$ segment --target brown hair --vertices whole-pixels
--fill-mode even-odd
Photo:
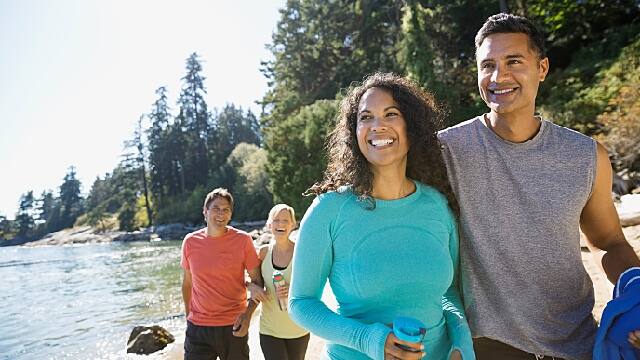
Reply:
[[[218,198],[222,198],[226,199],[229,203],[232,210],[233,210],[234,203],[233,198],[231,194],[227,189],[223,188],[216,188],[207,194],[203,205],[205,210],[209,209],[209,205],[216,199]]]

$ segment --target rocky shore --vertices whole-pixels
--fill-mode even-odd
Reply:
[[[180,224],[166,224],[131,232],[117,231],[106,231],[102,232],[95,228],[88,226],[81,226],[62,230],[58,232],[51,233],[38,240],[16,245],[21,245],[29,247],[40,246],[51,246],[105,243],[117,241],[124,242],[143,241],[182,240],[185,235],[202,227],[203,225],[195,226]],[[254,240],[259,243],[265,242],[262,238],[265,221],[252,221],[254,222],[234,223],[230,224],[237,228],[250,232]]]

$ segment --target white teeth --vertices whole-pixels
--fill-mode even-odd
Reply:
[[[514,89],[512,88],[508,89],[500,90],[494,90],[492,91],[496,94],[503,94],[514,91]]]
[[[370,141],[370,143],[374,146],[383,146],[388,145],[394,142],[394,140],[392,139],[375,139]]]

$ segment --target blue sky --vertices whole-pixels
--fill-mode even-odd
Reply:
[[[208,94],[207,102],[210,108],[232,103],[259,113],[259,107],[255,103],[267,90],[266,80],[260,72],[260,61],[271,59],[266,48],[279,18],[278,9],[284,6],[285,0],[197,0],[163,1],[141,0],[0,0],[0,139],[0,214],[13,218],[18,207],[20,194],[32,189],[37,197],[45,189],[57,190],[70,166],[75,166],[86,195],[95,177],[111,171],[118,162],[123,151],[123,142],[129,138],[140,115],[149,111],[155,99],[155,90],[160,86],[168,86],[170,103],[174,107],[180,88],[180,79],[184,74],[186,58],[194,51],[201,55]]]

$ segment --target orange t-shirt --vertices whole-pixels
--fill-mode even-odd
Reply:
[[[181,267],[190,271],[192,276],[192,294],[190,304],[190,312],[186,318],[196,325],[205,326],[223,326],[232,325],[238,316],[246,310],[247,304],[247,296],[245,284],[245,269],[252,270],[261,264],[249,234],[228,226],[228,230],[224,235],[217,237],[208,236],[205,228],[186,235],[182,245]]]

